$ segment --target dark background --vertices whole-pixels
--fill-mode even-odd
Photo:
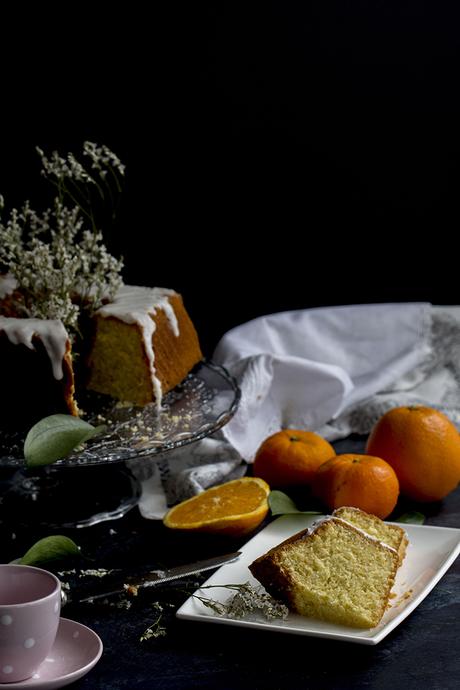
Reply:
[[[0,188],[9,204],[17,204],[29,196],[39,206],[44,200],[34,146],[76,152],[85,138],[111,146],[128,166],[121,224],[107,242],[126,259],[126,282],[173,287],[183,293],[208,355],[226,329],[263,313],[314,306],[366,302],[427,300],[436,303],[459,303],[457,257],[459,178],[459,100],[458,19],[453,9],[422,2],[323,2],[208,3],[169,4],[166,13],[133,4],[96,16],[93,9],[72,5],[48,15],[19,4],[15,18],[3,15],[0,28],[2,66],[0,160]]]

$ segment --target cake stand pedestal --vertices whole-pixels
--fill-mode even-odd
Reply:
[[[122,463],[115,467],[107,465],[95,467],[87,466],[68,468],[48,466],[31,470],[3,470],[0,475],[0,521],[7,525],[20,526],[32,525],[41,527],[58,528],[81,528],[120,518],[137,505],[141,491],[140,485],[128,468]]]

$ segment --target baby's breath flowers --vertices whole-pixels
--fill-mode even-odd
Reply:
[[[112,168],[112,170],[117,172],[121,175],[124,175],[125,167],[117,156],[106,146],[98,146],[92,142],[86,141],[83,146],[85,155],[90,158],[92,169],[100,171],[106,175],[108,169]]]
[[[144,631],[139,638],[141,642],[166,636],[167,634],[167,630],[162,623],[164,614],[165,607],[172,607],[172,604],[162,604],[158,602],[154,602],[152,606],[155,617],[153,621]]]
[[[277,620],[285,620],[289,614],[288,608],[270,595],[260,586],[254,586],[248,582],[238,584],[208,585],[202,585],[199,590],[191,595],[195,599],[218,615],[233,619],[247,619],[256,620],[262,618],[268,621]],[[154,602],[153,609],[155,616],[152,622],[140,637],[140,642],[161,637],[167,635],[167,628],[163,625],[165,609],[169,607],[174,607],[173,603],[166,603]],[[226,602],[219,601],[203,595],[202,589],[222,588],[235,592]],[[182,591],[188,594],[187,590]]]
[[[58,189],[59,200],[67,197],[78,206],[83,215],[91,222],[94,231],[97,226],[95,208],[103,208],[105,213],[110,212],[113,218],[118,208],[119,196],[122,190],[121,182],[125,172],[125,167],[116,154],[105,145],[99,146],[93,142],[85,141],[83,145],[82,160],[78,160],[71,152],[64,157],[60,156],[57,151],[53,151],[48,158],[40,147],[35,147],[41,159],[42,167],[41,174]]]
[[[195,593],[192,596],[219,615],[226,615],[228,618],[239,619],[261,615],[267,620],[282,619],[286,619],[289,613],[288,607],[276,600],[270,595],[260,586],[255,587],[248,582],[240,584],[216,585],[201,586],[201,589],[220,587],[236,591],[226,602],[221,602]]]
[[[42,173],[59,191],[51,207],[41,212],[34,211],[27,200],[20,209],[13,208],[5,222],[1,214],[4,207],[3,197],[0,197],[0,273],[9,273],[17,280],[18,288],[14,294],[14,309],[18,316],[61,320],[71,333],[78,330],[78,320],[82,310],[95,311],[105,299],[111,300],[122,282],[121,274],[123,263],[107,251],[99,225],[94,193],[99,197],[99,206],[110,207],[112,218],[115,211],[115,200],[121,188],[120,179],[124,174],[124,167],[116,155],[107,147],[85,142],[82,155],[88,159],[88,168],[70,152],[64,159],[55,150],[48,158],[41,149],[37,149],[42,161]]]

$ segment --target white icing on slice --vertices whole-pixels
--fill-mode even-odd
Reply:
[[[336,521],[348,525],[361,534],[371,540],[378,543],[391,550],[392,552],[397,553],[396,549],[385,542],[377,538],[343,518],[333,515],[327,515],[316,520],[308,530],[308,533],[311,534],[316,531],[319,526],[325,522],[332,521]]]
[[[137,324],[140,328],[143,336],[144,348],[148,359],[157,408],[161,406],[162,393],[161,384],[156,374],[155,363],[155,356],[153,348],[153,337],[156,326],[154,317],[158,309],[163,310],[175,336],[179,336],[178,322],[172,306],[167,298],[176,294],[173,290],[162,288],[153,288],[125,285],[118,290],[112,302],[100,308],[96,313],[104,317],[113,317],[130,324]]]
[[[0,299],[4,298],[8,295],[12,294],[17,287],[18,287],[18,283],[13,274],[9,273],[0,276]]]
[[[330,517],[333,519],[341,521],[346,523],[352,526],[353,528],[369,538],[380,543],[393,551],[397,553],[397,549],[367,532],[367,531],[357,526],[352,522],[336,515],[333,513]],[[401,527],[401,530],[407,539],[407,533]]]
[[[4,331],[10,342],[16,345],[20,343],[33,350],[35,349],[32,340],[35,335],[42,341],[51,362],[54,378],[60,381],[63,377],[63,368],[62,364],[66,351],[68,339],[68,335],[63,323],[59,320],[50,320],[27,318],[13,318],[0,316],[0,331]]]

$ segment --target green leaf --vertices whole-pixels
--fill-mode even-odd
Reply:
[[[416,511],[410,511],[403,514],[398,518],[395,519],[395,522],[411,524],[423,524],[426,518],[424,514]]]
[[[58,560],[71,556],[79,555],[80,550],[76,543],[71,539],[65,536],[59,535],[54,535],[42,539],[38,541],[19,559],[14,561],[22,565],[35,565],[51,561]]]
[[[286,494],[278,490],[272,490],[268,499],[269,505],[272,515],[298,514],[311,515],[317,515],[322,513],[315,511],[300,511],[290,497]]]
[[[79,418],[63,414],[54,414],[41,420],[30,429],[25,440],[24,449],[24,456],[28,467],[32,467],[50,464],[68,455],[74,448],[83,443],[104,429],[104,427],[95,427]]]

